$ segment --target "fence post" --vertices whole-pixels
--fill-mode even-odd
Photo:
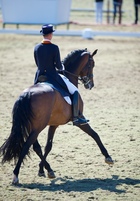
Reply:
[[[110,22],[110,0],[108,0],[107,3],[107,24],[111,23]]]

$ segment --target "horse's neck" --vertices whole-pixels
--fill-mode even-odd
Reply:
[[[67,74],[67,77],[71,83],[75,85],[77,88],[78,86],[78,74],[77,76],[74,71],[74,74],[73,72],[71,73],[70,71],[70,74]]]
[[[67,73],[67,77],[70,81],[71,82],[77,87],[78,87],[78,76],[79,76],[82,69],[85,65],[85,62],[88,62],[85,60],[87,60],[85,56],[86,55],[87,55],[87,52],[84,53],[86,54],[81,54],[83,53],[81,51],[80,54],[76,55],[73,55],[76,57],[72,58],[72,62],[74,59],[74,62],[70,63],[71,62],[67,63],[67,64],[66,70],[71,73]]]

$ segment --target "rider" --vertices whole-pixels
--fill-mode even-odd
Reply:
[[[59,83],[62,87],[69,91],[69,92],[72,96],[72,102],[73,120],[73,125],[83,125],[87,123],[88,121],[82,115],[82,119],[79,115],[79,108],[78,103],[79,97],[78,88],[69,81],[65,76],[61,76],[57,71],[56,68],[60,70],[64,70],[64,67],[61,61],[59,47],[51,42],[53,35],[54,30],[53,25],[49,24],[45,24],[39,32],[43,35],[43,39],[41,43],[36,45],[34,49],[34,56],[35,62],[37,66],[37,69],[34,81],[34,85],[35,84],[39,82],[43,82],[48,80],[53,83],[55,82]]]

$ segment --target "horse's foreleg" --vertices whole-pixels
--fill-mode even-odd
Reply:
[[[78,127],[92,137],[95,141],[99,147],[101,151],[101,152],[105,157],[105,162],[109,164],[113,164],[114,162],[111,157],[108,153],[101,140],[98,134],[91,128],[89,124],[84,124],[86,125],[82,125],[78,126]]]
[[[45,145],[44,159],[46,159],[47,155],[48,155],[52,148],[52,144],[55,131],[58,126],[50,126],[48,132],[48,136],[46,146]],[[39,174],[40,176],[43,172],[44,174],[44,169],[43,171],[44,165],[42,160],[39,165]],[[55,174],[54,174],[53,170],[49,170],[49,172],[47,168],[48,173],[48,177],[51,178],[55,178]]]

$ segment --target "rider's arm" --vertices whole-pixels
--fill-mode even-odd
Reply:
[[[60,52],[58,46],[56,46],[56,50],[55,59],[55,64],[57,69],[60,70],[64,70],[64,66],[61,61],[60,54]]]

